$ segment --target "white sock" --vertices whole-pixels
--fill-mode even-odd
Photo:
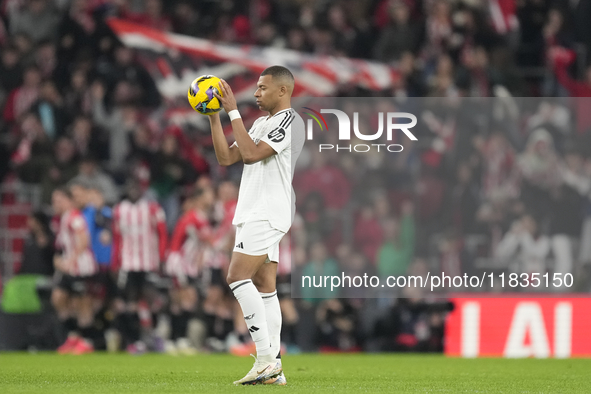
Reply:
[[[268,329],[264,302],[255,286],[251,280],[241,280],[230,284],[231,289],[241,307],[248,328],[251,336],[256,345],[257,357],[264,360],[273,360],[275,356],[270,345],[269,333]]]
[[[264,303],[266,313],[267,323],[272,352],[272,354],[278,358],[280,358],[280,335],[282,323],[282,318],[279,300],[278,301],[277,291],[270,293],[260,293]]]

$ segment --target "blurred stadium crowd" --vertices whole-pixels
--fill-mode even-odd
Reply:
[[[341,1],[269,0],[238,1],[84,0],[3,0],[0,12],[0,84],[1,116],[0,172],[4,213],[24,184],[38,191],[21,259],[14,269],[4,260],[2,273],[52,275],[56,222],[50,220],[52,193],[61,186],[86,188],[87,197],[74,199],[81,210],[90,205],[97,213],[87,217],[92,227],[100,226],[100,242],[111,244],[110,208],[127,196],[132,179],[146,199],[162,207],[166,237],[170,237],[197,188],[215,190],[215,199],[207,210],[213,227],[223,224],[223,206],[235,196],[240,168],[220,169],[209,144],[195,145],[178,126],[162,127],[155,119],[167,108],[151,76],[129,48],[121,45],[106,25],[105,18],[115,16],[155,28],[227,43],[282,47],[322,55],[371,59],[393,65],[401,74],[400,82],[390,90],[377,92],[342,86],[339,97],[428,97],[420,120],[426,125],[417,144],[402,140],[403,153],[385,155],[304,152],[294,182],[300,212],[285,256],[291,255],[298,274],[330,275],[341,270],[367,272],[368,267],[382,276],[438,270],[456,274],[492,269],[531,273],[550,271],[575,274],[575,289],[591,291],[591,121],[589,109],[591,92],[591,1],[497,0],[345,0]],[[349,298],[318,300],[327,295],[312,289],[299,300],[283,299],[284,337],[289,350],[441,350],[445,304],[429,302],[419,291],[407,289],[394,301]],[[192,333],[179,333],[173,317],[154,320],[169,308],[176,317],[174,283],[163,277],[145,278],[154,290],[151,301],[128,310],[115,308],[119,295],[116,269],[105,268],[105,278],[93,297],[94,331],[87,331],[97,348],[108,347],[110,335],[101,343],[106,328],[121,332],[129,351],[137,351],[138,324],[146,334],[154,330],[166,337],[167,325],[178,339],[190,335],[195,346],[244,352],[245,328],[234,319],[237,306],[224,285],[223,262],[216,266],[201,266],[194,308],[184,322]],[[165,349],[165,345],[145,339],[148,348]],[[515,99],[520,96],[549,97],[545,99]],[[492,97],[482,102],[464,97]],[[118,318],[126,328],[118,330]],[[284,267],[285,283],[290,268]]]

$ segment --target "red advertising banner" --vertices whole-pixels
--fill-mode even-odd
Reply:
[[[591,298],[577,298],[573,297],[547,298],[525,295],[519,298],[468,298],[473,296],[452,298],[455,308],[446,321],[445,346],[445,354],[451,356],[473,357],[486,356],[501,356],[510,358],[529,357],[545,358],[550,357],[561,358],[591,356]]]

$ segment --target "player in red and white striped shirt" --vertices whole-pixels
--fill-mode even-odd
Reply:
[[[60,251],[54,257],[57,284],[52,293],[52,303],[56,310],[59,318],[68,332],[68,340],[57,350],[61,353],[70,353],[81,354],[93,351],[93,346],[88,340],[92,335],[92,327],[94,319],[91,296],[88,292],[92,277],[98,270],[90,245],[90,237],[86,223],[82,215],[76,208],[70,190],[63,188],[57,188],[52,195],[52,206],[56,214],[60,216],[59,225],[56,240],[56,250]]]
[[[127,184],[127,197],[113,208],[113,232],[112,265],[113,269],[118,271],[118,277],[117,284],[125,304],[124,308],[118,301],[118,325],[124,340],[131,351],[130,345],[143,346],[139,341],[140,332],[139,327],[138,302],[149,296],[150,285],[148,274],[159,272],[160,264],[164,260],[167,243],[167,232],[164,212],[158,203],[142,198],[143,192],[140,185],[137,181],[133,180]]]
[[[244,321],[242,311],[235,299],[228,291],[228,285],[226,281],[227,272],[230,262],[231,252],[234,246],[235,227],[232,223],[236,209],[238,197],[238,187],[233,181],[225,181],[220,183],[217,189],[217,200],[213,212],[213,220],[215,224],[215,230],[218,235],[216,246],[207,249],[208,256],[205,260],[209,270],[206,297],[203,303],[204,316],[209,336],[220,335],[214,328],[226,325],[218,324],[220,320],[225,321],[234,313],[234,332],[242,342],[251,340],[248,329]],[[247,347],[246,354],[254,352],[251,347]],[[234,345],[230,350],[238,348]]]
[[[209,187],[197,189],[187,200],[184,205],[188,211],[178,221],[174,231],[165,268],[166,273],[174,279],[174,288],[170,291],[171,305],[171,311],[172,341],[168,341],[166,345],[167,352],[173,353],[177,351],[186,354],[194,353],[186,337],[188,323],[194,312],[197,302],[197,293],[194,286],[199,272],[203,266],[206,249],[216,242],[215,235],[209,221],[209,214],[215,198],[213,190]]]

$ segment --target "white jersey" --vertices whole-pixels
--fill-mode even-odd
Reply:
[[[286,233],[290,228],[295,210],[295,195],[292,185],[292,180],[296,162],[302,150],[305,138],[304,121],[293,109],[289,108],[278,112],[271,117],[264,116],[257,119],[249,130],[249,135],[256,145],[262,140],[272,147],[277,153],[268,158],[252,164],[246,164],[243,171],[235,215],[232,224],[237,225],[243,223],[261,220],[268,220],[272,227]]]

